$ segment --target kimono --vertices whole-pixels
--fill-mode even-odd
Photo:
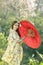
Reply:
[[[21,44],[19,44],[20,37],[18,36],[17,32],[11,29],[10,28],[10,33],[8,39],[8,45],[6,50],[2,58],[2,60],[6,62],[10,65],[20,65],[21,61],[22,61],[23,53],[23,49]],[[10,41],[10,39],[13,39],[13,42]]]

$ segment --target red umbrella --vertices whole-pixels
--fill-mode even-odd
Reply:
[[[30,22],[26,20],[22,20],[21,22],[20,20],[20,24],[18,29],[21,37],[22,39],[25,35],[27,37],[24,39],[24,43],[28,46],[32,48],[34,48],[34,49],[39,47],[41,43],[41,40],[40,35],[34,25],[30,23]],[[30,35],[30,33],[31,29],[33,32],[33,34],[31,31],[32,35]],[[28,33],[29,31],[29,35]]]

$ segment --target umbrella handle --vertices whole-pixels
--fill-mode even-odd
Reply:
[[[18,42],[23,42],[23,40],[27,37],[29,36],[24,36],[24,37],[16,42],[20,43]]]
[[[29,35],[25,36],[21,39],[22,41],[25,40],[26,36],[27,38],[28,36]]]
[[[29,34],[27,34],[27,35],[23,37],[20,41],[21,41],[25,40],[26,36],[27,38]]]
[[[22,41],[27,37],[30,35],[28,34],[22,38],[21,41]],[[32,31],[31,29],[30,32]],[[35,34],[34,33],[34,35],[35,35]]]

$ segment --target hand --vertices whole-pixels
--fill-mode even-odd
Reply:
[[[24,43],[23,42],[23,40],[21,39],[17,42],[20,44]]]

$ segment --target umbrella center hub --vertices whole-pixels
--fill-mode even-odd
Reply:
[[[35,34],[33,30],[31,29],[28,30],[28,35],[32,37],[35,37]]]

